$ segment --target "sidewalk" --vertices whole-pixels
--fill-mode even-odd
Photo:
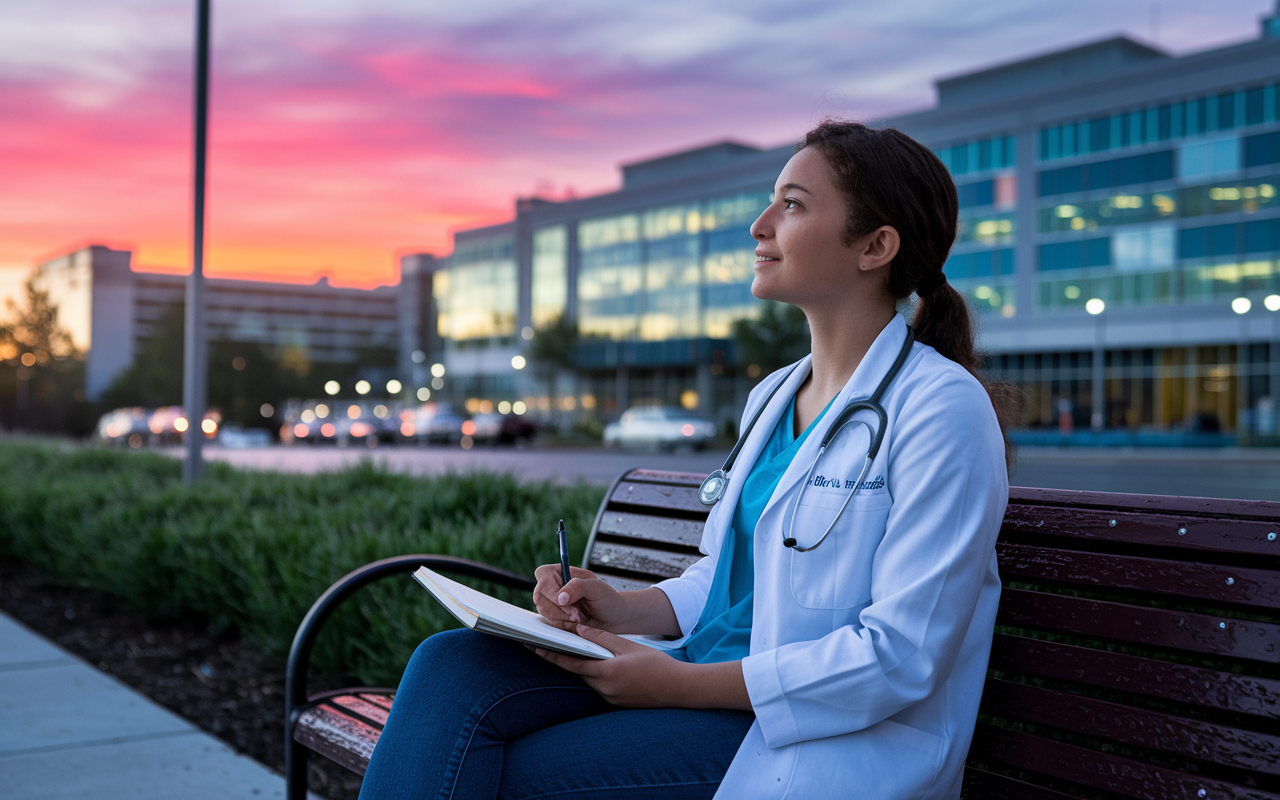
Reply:
[[[222,742],[37,635],[0,612],[0,798],[15,800],[90,798],[97,800],[167,798],[268,798],[284,796],[284,779],[250,758],[238,755]]]

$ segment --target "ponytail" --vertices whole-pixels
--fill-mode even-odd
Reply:
[[[885,225],[898,230],[901,248],[889,266],[887,290],[896,302],[916,294],[919,300],[912,322],[917,341],[927,344],[974,375],[985,387],[992,402],[1004,440],[1007,467],[1012,471],[1014,452],[1005,430],[1016,417],[1019,401],[1015,386],[985,382],[980,373],[981,359],[976,351],[973,316],[963,296],[947,283],[943,267],[957,231],[958,201],[955,185],[945,166],[930,150],[896,129],[872,129],[859,123],[826,121],[808,133],[795,150],[814,147],[824,156],[849,207],[843,239],[847,245]]]

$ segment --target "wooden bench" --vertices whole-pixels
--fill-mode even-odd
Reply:
[[[1280,503],[1013,488],[997,547],[1003,590],[982,709],[963,784],[965,800],[1114,800],[1126,798],[1193,800],[1280,800]],[[316,629],[340,599],[371,580],[424,565],[521,588],[533,587],[529,579],[462,560],[428,556],[407,556],[368,565],[333,585],[303,620],[290,657],[286,727],[289,797],[301,800],[305,792],[305,745],[362,775],[393,699],[391,689],[354,689],[308,698],[302,680]],[[616,480],[598,511],[583,564],[621,589],[636,589],[680,572],[699,557],[697,546],[706,512],[694,496],[702,475],[636,470]]]

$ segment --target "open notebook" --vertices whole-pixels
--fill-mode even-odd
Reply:
[[[425,567],[420,567],[413,575],[448,611],[467,627],[480,632],[511,639],[546,649],[581,657],[605,659],[614,657],[610,651],[575,634],[552,625],[539,615],[497,599],[445,577]]]

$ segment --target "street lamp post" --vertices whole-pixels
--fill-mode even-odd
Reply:
[[[1103,315],[1105,303],[1101,298],[1092,298],[1086,304],[1086,311],[1095,318],[1095,340],[1092,356],[1092,392],[1091,429],[1095,432],[1101,432],[1105,427],[1105,319]]]
[[[184,482],[189,484],[199,480],[202,474],[202,446],[205,435],[202,424],[206,399],[206,359],[203,318],[203,277],[208,88],[210,0],[197,0],[195,71],[192,270],[187,284],[184,335],[184,369],[183,382],[184,408],[188,424],[185,439]]]

